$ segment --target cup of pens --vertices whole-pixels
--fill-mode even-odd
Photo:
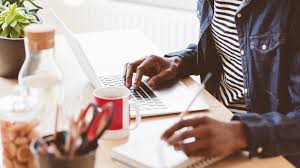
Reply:
[[[114,107],[112,103],[107,103],[100,108],[93,104],[89,104],[87,108],[82,110],[81,111],[78,117],[77,117],[72,120],[68,131],[63,131],[55,133],[52,135],[45,136],[34,141],[31,145],[31,149],[36,161],[37,168],[94,168],[95,164],[96,155],[96,151],[98,147],[98,141],[106,130],[110,125],[112,121],[114,113]]]

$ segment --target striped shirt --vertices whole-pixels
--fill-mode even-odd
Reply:
[[[214,7],[214,13],[213,20],[211,28],[212,35],[215,42],[216,49],[222,60],[223,72],[221,79],[219,91],[220,95],[219,96],[223,104],[233,112],[247,112],[245,105],[244,94],[243,71],[241,57],[241,51],[240,49],[235,20],[235,16],[238,9],[242,2],[242,0],[215,0]]]

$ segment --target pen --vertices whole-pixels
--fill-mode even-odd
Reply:
[[[207,82],[210,78],[212,75],[212,73],[208,73],[202,82],[198,91],[195,95],[190,103],[185,110],[186,111],[184,111],[180,113],[179,118],[180,121],[184,119],[183,118],[189,111],[189,110],[197,98],[205,87],[205,86]]]
[[[82,123],[83,124],[76,125],[75,129],[73,130],[74,132],[73,139],[72,143],[70,147],[70,154],[71,158],[74,158],[76,151],[79,145],[81,145],[82,142],[80,141],[82,141],[81,138],[82,129],[84,124]]]
[[[72,120],[68,131],[67,134],[66,143],[65,141],[64,149],[65,153],[69,153],[70,151],[71,146],[74,140],[73,137],[72,133],[76,126],[75,122],[76,121]]]
[[[48,145],[43,139],[39,139],[37,140],[38,146],[38,150],[43,154],[47,154],[48,152]]]
[[[60,159],[64,159],[65,158],[61,153],[55,144],[51,143],[53,144],[50,144],[48,149],[48,153],[53,153],[55,157],[56,158]]]
[[[60,108],[58,104],[56,106],[55,116],[55,120],[54,135],[55,140],[57,138],[58,128],[58,122],[59,112]]]

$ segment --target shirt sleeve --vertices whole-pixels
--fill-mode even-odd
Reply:
[[[201,64],[199,67],[198,56],[198,46],[194,44],[190,44],[186,49],[179,51],[171,53],[165,55],[167,58],[179,56],[182,60],[182,67],[180,73],[179,71],[180,76],[195,75],[199,75],[201,70]]]
[[[282,155],[286,156],[299,154],[300,150],[300,145],[299,147],[300,139],[300,111],[296,112],[291,112],[285,115],[278,112],[273,112],[262,114],[262,115],[255,113],[235,114],[232,120],[239,120],[245,124],[247,132],[248,138],[248,149],[250,153],[250,157],[257,157],[255,156],[264,157],[271,156]]]

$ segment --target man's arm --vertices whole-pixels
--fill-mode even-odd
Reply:
[[[172,53],[167,54],[164,56],[168,58],[173,57],[179,57],[181,60],[180,66],[179,71],[180,69],[178,76],[181,77],[187,76],[190,75],[199,75],[201,72],[201,68],[199,68],[203,66],[199,65],[198,59],[198,46],[194,44],[190,44],[187,48],[187,49],[180,51]]]

